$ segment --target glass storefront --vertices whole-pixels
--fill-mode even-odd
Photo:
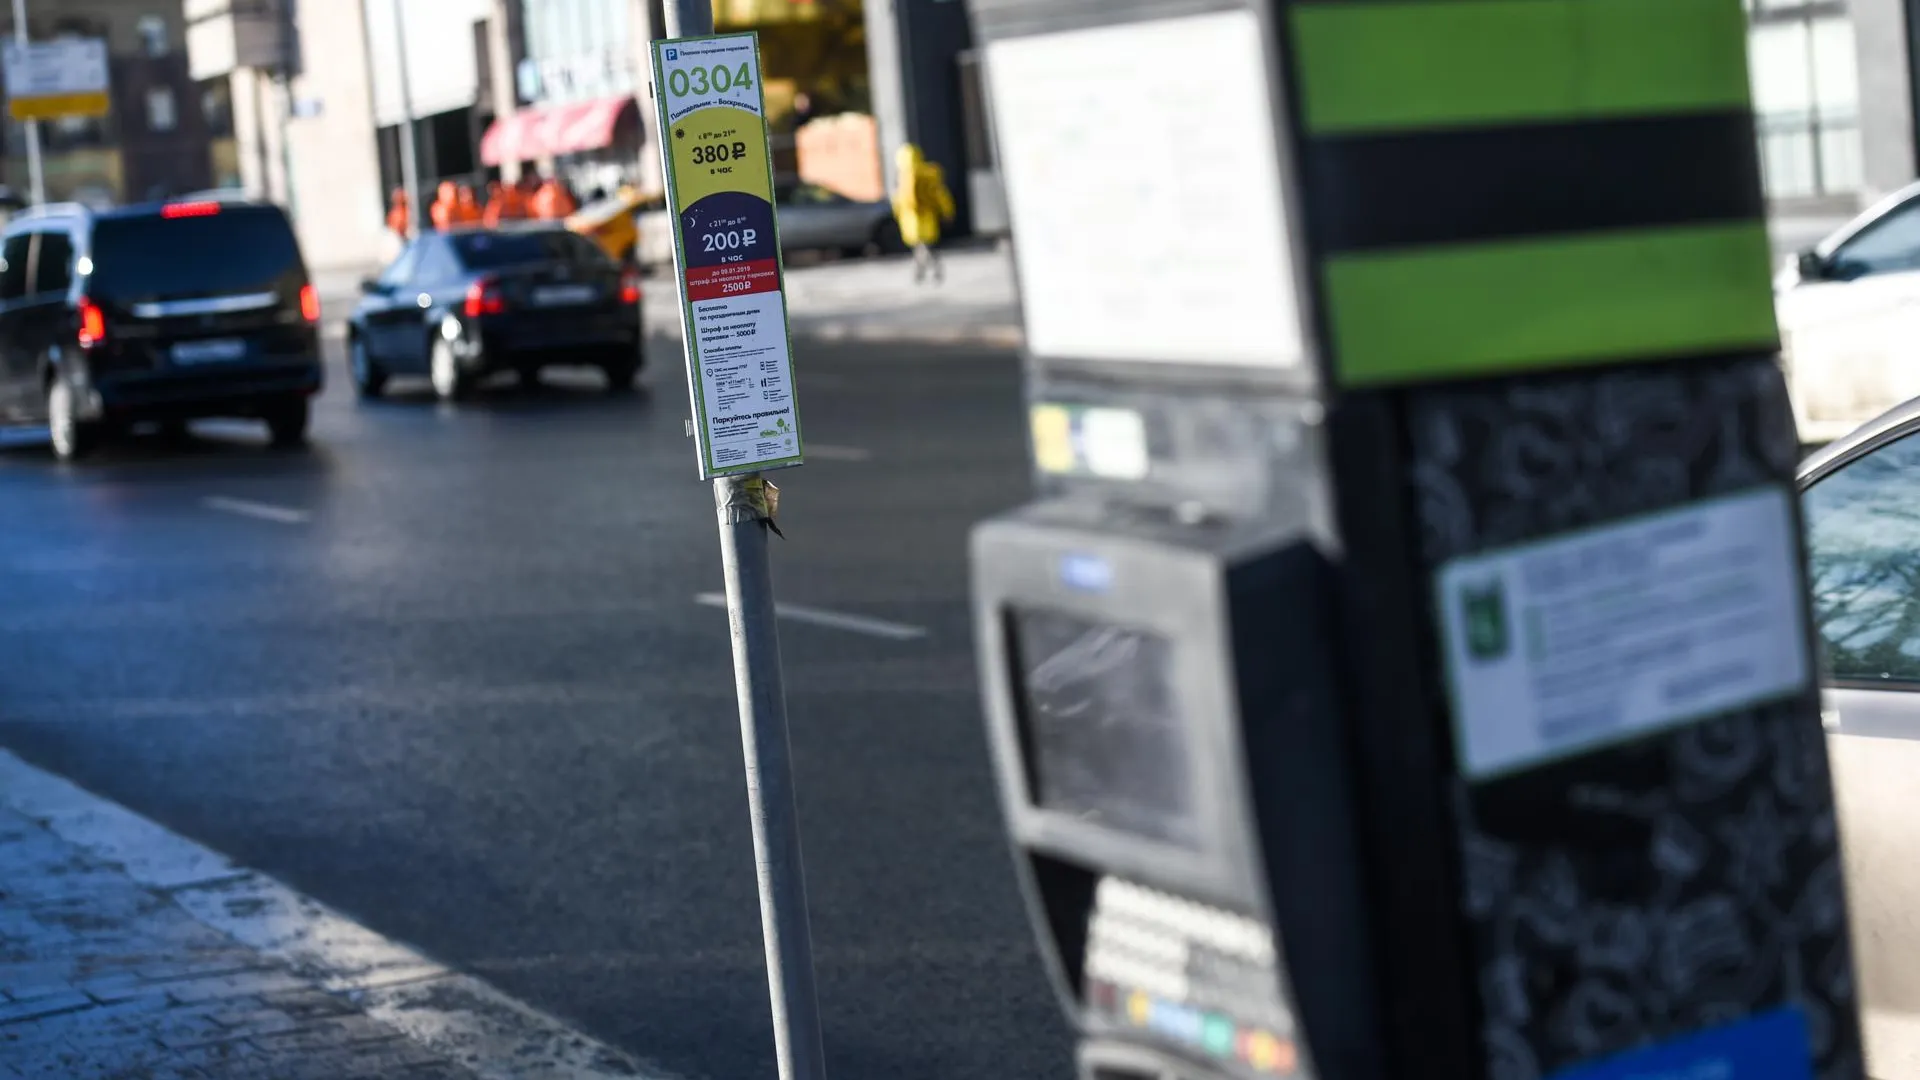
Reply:
[[[1785,200],[1852,195],[1863,186],[1857,64],[1853,26],[1842,3],[1831,0],[1744,0],[1750,21],[1749,50],[1754,107],[1764,181],[1770,200]]]

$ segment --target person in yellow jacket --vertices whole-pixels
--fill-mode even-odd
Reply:
[[[911,143],[901,146],[896,155],[897,178],[892,207],[904,242],[913,249],[916,284],[922,282],[930,271],[936,283],[943,280],[943,268],[935,249],[940,239],[942,224],[953,220],[956,212],[953,197],[946,184],[942,167],[926,161],[921,149]]]

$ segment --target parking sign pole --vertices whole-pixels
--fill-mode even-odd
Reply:
[[[820,1028],[774,600],[768,536],[774,509],[770,502],[772,488],[757,471],[715,477],[712,481],[717,513],[769,989],[779,1075],[784,1080],[823,1080],[826,1074]],[[664,13],[668,38],[702,37],[715,33],[710,0],[667,0]],[[685,325],[691,382],[697,383],[694,325]],[[685,309],[686,253],[677,251],[678,277]]]
[[[30,183],[31,203],[40,206],[46,201],[45,183],[40,140],[40,129],[38,121],[29,120],[25,125],[25,135]],[[24,0],[13,0],[12,7],[16,41],[24,46],[30,42]]]

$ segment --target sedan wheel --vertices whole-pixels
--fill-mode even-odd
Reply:
[[[97,440],[97,426],[77,420],[74,393],[64,378],[56,377],[49,384],[47,395],[47,416],[52,445],[56,457],[63,461],[72,461],[84,457],[92,451]]]
[[[350,374],[356,390],[363,398],[377,398],[383,393],[388,377],[387,372],[371,359],[363,339],[357,336],[352,339],[350,346]]]
[[[471,377],[461,369],[450,342],[438,337],[433,342],[431,357],[431,382],[438,396],[443,400],[455,400],[466,396],[471,386]]]

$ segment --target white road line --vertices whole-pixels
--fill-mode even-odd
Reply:
[[[129,810],[0,750],[0,807],[29,818],[93,857],[118,864],[137,883],[158,891],[207,926],[288,967],[292,974],[361,1008],[367,1016],[426,1049],[462,1064],[484,1080],[637,1080],[663,1076],[547,1014],[510,997],[484,981],[448,967],[413,948],[378,934],[323,904]]]
[[[809,443],[804,447],[804,453],[807,458],[834,461],[861,462],[870,460],[873,456],[872,452],[862,448],[829,444]]]
[[[208,496],[202,499],[202,505],[209,509],[288,525],[303,524],[311,520],[311,513],[305,510],[222,496]]]
[[[921,627],[863,616],[793,604],[775,603],[776,616],[796,621],[899,641],[914,640],[927,636],[928,631]],[[724,609],[727,603],[725,594],[708,592],[695,595],[695,601],[701,605]]]

